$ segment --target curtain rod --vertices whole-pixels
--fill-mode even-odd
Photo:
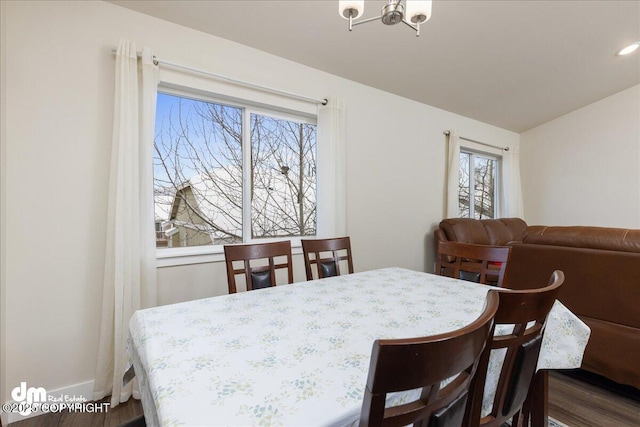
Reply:
[[[471,142],[485,146],[486,146],[506,151],[510,151],[509,147],[502,147],[490,144],[475,140],[459,136],[461,137],[458,138],[466,141]],[[450,131],[444,131],[443,133],[448,136],[450,135]]]
[[[154,54],[153,61],[155,65],[161,64],[167,66],[180,69],[191,72],[204,75],[220,80],[224,80],[240,86],[256,89],[266,92],[284,96],[303,101],[327,105],[328,101],[327,99],[319,99],[281,90],[240,80],[226,76],[187,66],[174,63],[159,59]],[[118,50],[114,48],[111,53],[115,54]],[[137,51],[137,56],[141,58],[141,53]]]

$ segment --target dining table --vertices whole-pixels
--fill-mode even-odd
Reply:
[[[146,426],[358,426],[374,340],[426,336],[457,330],[478,318],[483,310],[489,286],[402,268],[392,267],[167,305],[136,311],[130,322],[127,348],[140,389]],[[590,332],[589,328],[557,300],[548,317],[538,364],[538,370],[579,368]],[[491,355],[482,411],[490,407],[496,388],[501,363],[499,354]],[[418,394],[419,390],[390,394],[387,405],[398,404]]]

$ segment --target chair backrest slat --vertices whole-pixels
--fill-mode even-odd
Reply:
[[[341,262],[346,261],[348,272],[351,275],[354,271],[350,241],[350,237],[339,237],[341,238],[317,239],[304,239],[301,241],[303,250],[307,280],[314,280],[313,270],[315,269],[316,273],[316,278],[323,278],[342,274],[340,266]]]
[[[276,286],[276,270],[281,269],[287,269],[287,279],[289,284],[293,283],[293,275],[291,245],[289,241],[258,244],[226,245],[224,247],[229,293],[237,293],[236,275],[244,275],[246,284],[247,290],[251,290],[271,286]],[[258,260],[267,260],[267,265],[252,265],[252,261]],[[234,262],[243,261],[242,267],[234,268]],[[285,257],[287,261],[275,263],[275,258],[280,258]],[[270,273],[268,275],[264,274],[266,272]]]
[[[475,281],[479,283],[502,286],[506,279],[511,250],[510,246],[491,246],[470,244],[446,241],[438,243],[436,258],[436,274],[468,280]]]

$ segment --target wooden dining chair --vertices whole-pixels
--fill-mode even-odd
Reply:
[[[523,290],[502,289],[498,291],[499,299],[499,306],[495,316],[495,333],[489,339],[481,357],[476,375],[473,379],[471,388],[472,398],[468,400],[467,419],[469,426],[499,427],[512,418],[511,427],[519,427],[527,417],[527,411],[523,411],[523,405],[528,394],[538,361],[546,320],[564,281],[564,273],[558,270],[553,272],[548,286],[539,289]],[[504,350],[505,354],[491,411],[485,416],[481,418],[482,404],[490,355],[493,350]],[[500,333],[501,325],[508,325],[509,332],[505,334]]]
[[[511,250],[511,246],[493,246],[470,244],[446,241],[438,243],[436,259],[436,274],[472,281],[484,284],[489,284],[501,287],[506,279]]]
[[[229,293],[237,293],[236,280],[236,276],[242,274],[245,278],[246,287],[247,291],[269,287],[276,286],[276,269],[287,269],[288,284],[293,283],[292,255],[290,241],[283,241],[281,242],[275,242],[259,244],[225,245],[224,249]],[[239,262],[242,261],[242,266],[238,268],[234,268],[234,262]],[[280,260],[286,257],[286,261],[276,262],[276,258]]]
[[[303,250],[307,280],[314,280],[313,272],[314,268],[319,279],[327,277],[337,276],[341,274],[340,264],[346,262],[347,271],[351,275],[354,271],[350,241],[350,237],[341,237],[339,238],[317,239],[301,240]]]
[[[457,427],[462,425],[471,380],[486,342],[493,330],[493,320],[498,304],[497,291],[493,290],[488,293],[484,310],[478,319],[463,328],[447,333],[419,338],[376,340],[373,346],[359,426],[404,426],[416,423],[424,427]],[[386,398],[388,393],[411,390],[421,389],[421,394],[417,400],[386,408]],[[453,381],[441,388],[441,382],[454,377]]]

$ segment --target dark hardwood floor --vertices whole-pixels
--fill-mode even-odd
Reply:
[[[565,373],[551,372],[549,384],[549,416],[571,427],[640,427],[640,390],[627,386],[622,386],[599,376],[582,371],[574,371]]]
[[[550,374],[549,401],[549,415],[570,427],[640,427],[640,390],[629,387],[622,387],[598,377],[582,373],[569,375],[554,372]],[[59,413],[44,415],[10,424],[11,427],[116,427],[142,414],[142,408],[139,401],[132,399],[104,413],[91,414],[85,413]]]

